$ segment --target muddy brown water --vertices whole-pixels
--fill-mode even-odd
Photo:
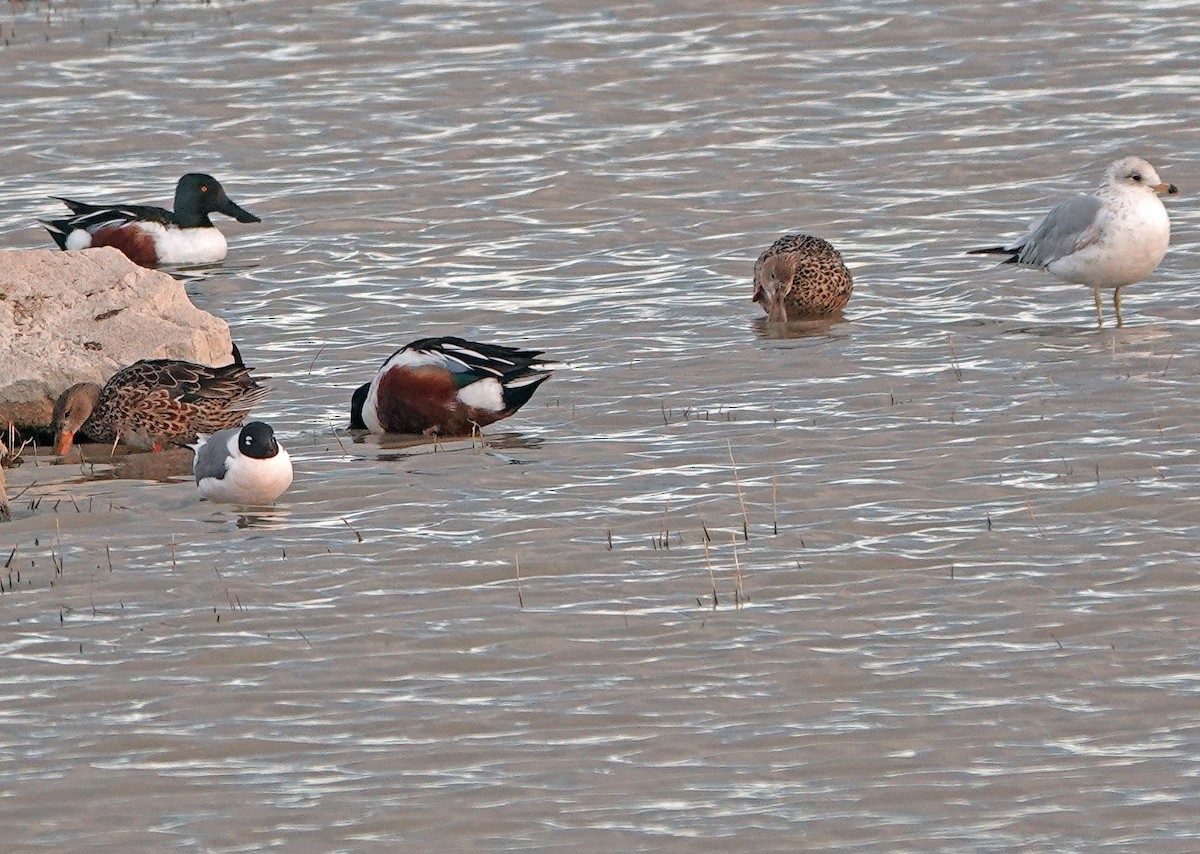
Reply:
[[[178,466],[55,465],[39,456],[8,472],[15,521],[0,528],[0,769],[5,849],[248,850],[1195,850],[1200,834],[1200,616],[1197,421],[1200,303],[1195,292],[1199,17],[1175,4],[806,4],[790,10],[763,3],[300,3],[7,4],[0,22],[0,113],[5,131],[0,246],[48,246],[33,221],[59,212],[50,195],[163,203],[184,170],[210,170],[263,225],[220,224],[232,244],[227,263],[188,278],[195,303],[228,319],[247,361],[272,378],[273,396],[256,414],[273,423],[296,460],[297,482],[276,509],[252,514],[200,501]],[[1174,244],[1159,271],[1125,293],[1126,328],[1095,328],[1088,291],[961,254],[1014,235],[1064,193],[1093,188],[1107,162],[1129,152],[1146,156],[1183,194],[1170,200]],[[526,409],[477,440],[424,444],[358,439],[344,432],[349,394],[394,347],[440,333],[543,348],[563,363]],[[752,258],[780,233],[820,233],[844,251],[858,283],[844,323],[770,331],[749,301]]]

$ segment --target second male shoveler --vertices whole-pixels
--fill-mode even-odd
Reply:
[[[176,187],[173,212],[155,206],[132,205],[95,205],[57,197],[73,211],[69,218],[41,222],[62,250],[75,250],[104,246],[114,246],[136,263],[143,266],[208,264],[223,260],[227,253],[227,240],[212,222],[208,214],[221,213],[244,223],[261,222],[259,218],[234,203],[217,180],[206,174],[190,173],[181,177]]]
[[[536,370],[547,362],[538,358],[543,352],[472,342],[454,336],[416,340],[389,356],[372,381],[357,388],[352,397],[350,428],[385,433],[412,434],[467,435],[482,427],[512,415],[531,398],[538,386],[551,376],[549,371]]]

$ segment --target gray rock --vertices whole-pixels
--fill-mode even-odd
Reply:
[[[216,366],[231,362],[232,343],[226,322],[192,305],[181,283],[164,272],[139,267],[113,247],[71,252],[52,250],[0,250],[0,425],[48,426],[56,397],[71,384],[84,381],[102,383],[119,369],[143,358],[175,358]]]

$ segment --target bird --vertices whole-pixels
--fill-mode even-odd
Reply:
[[[841,312],[850,299],[854,282],[840,254],[831,244],[822,238],[803,234],[789,234],[779,238],[757,258],[754,268],[754,288],[752,300],[761,304],[770,322],[784,322],[797,319],[836,315]]]
[[[103,386],[88,382],[74,384],[61,393],[54,406],[55,454],[64,455],[70,450],[77,432],[82,432],[95,441],[124,443],[140,449],[161,450],[166,444],[183,444],[193,441],[198,433],[211,433],[241,424],[251,408],[267,395],[268,390],[251,377],[235,345],[233,364],[215,368],[180,360],[164,359],[141,360],[116,372]]]
[[[272,505],[290,486],[293,480],[293,468],[289,454],[279,443],[271,426],[261,421],[252,421],[243,426],[221,430],[211,435],[200,434],[193,446],[193,472],[198,490],[203,497],[215,502],[251,505]]]
[[[39,221],[62,250],[73,250],[109,246],[119,249],[133,262],[146,267],[165,265],[195,265],[219,262],[227,256],[227,241],[209,218],[209,213],[221,213],[244,223],[262,222],[259,218],[234,203],[217,180],[207,174],[187,173],[180,178],[176,187],[173,211],[151,206],[135,205],[95,205],[58,197],[73,213],[69,218]]]
[[[1154,167],[1141,157],[1127,156],[1109,165],[1096,193],[1075,195],[1057,205],[1021,237],[1005,245],[972,250],[968,254],[1006,255],[1004,262],[1046,270],[1064,281],[1086,285],[1093,289],[1098,326],[1103,325],[1101,290],[1111,288],[1118,327],[1123,325],[1121,310],[1121,289],[1148,276],[1161,262],[1169,245],[1170,223],[1161,195],[1177,195],[1178,187],[1162,181]]]
[[[550,377],[551,372],[538,369],[549,362],[538,358],[544,352],[468,341],[457,337],[420,338],[393,353],[383,364],[372,381],[359,386],[352,395],[350,428],[385,433],[463,436],[511,415],[528,402],[540,384]]]

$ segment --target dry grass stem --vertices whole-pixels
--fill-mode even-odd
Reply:
[[[349,454],[341,440],[336,428],[332,421],[328,421],[330,431],[342,452],[343,456],[349,456]]]
[[[1025,503],[1028,512],[1040,536],[1045,537],[1045,535],[1038,522],[1030,502],[1026,498]]]
[[[33,487],[37,485],[37,481],[35,480],[28,485],[23,489],[15,495],[10,498],[10,504],[15,502],[23,495]]]
[[[706,538],[703,543],[706,565],[710,577],[711,589],[712,607],[715,611],[719,603],[716,581],[714,572],[711,563],[709,551],[708,539]]]
[[[320,356],[328,345],[327,344],[323,344],[314,355],[308,367],[307,372],[308,375],[311,375],[315,363]]]
[[[735,479],[735,484],[739,503],[741,510],[743,525],[743,534],[744,540],[748,541],[748,517],[739,476],[730,441],[727,439],[727,447]]]
[[[739,608],[746,602],[748,602],[748,598],[745,593],[739,557],[736,542],[736,537],[731,536],[731,540],[733,547],[733,553],[735,568],[735,606]]]
[[[660,527],[661,528],[658,540],[658,548],[670,549],[669,538],[669,531],[667,519],[669,511],[669,498],[665,503],[664,510]]]
[[[519,558],[519,554],[514,554],[516,578],[516,583],[519,608],[523,610],[523,597],[521,585],[521,580]]]
[[[57,561],[54,560],[55,550],[53,546],[51,550],[52,562],[55,562],[56,568],[56,575],[61,577],[64,573],[64,563],[65,557],[61,542],[61,533],[59,520],[57,516],[55,519],[56,535],[55,539],[56,541],[58,554]]]
[[[358,542],[361,543],[364,541],[362,536],[348,521],[345,517],[339,517],[343,522],[355,536]]]
[[[771,480],[772,490],[773,531],[774,535],[778,535],[778,521],[777,488],[777,477],[775,472],[773,471]]]

